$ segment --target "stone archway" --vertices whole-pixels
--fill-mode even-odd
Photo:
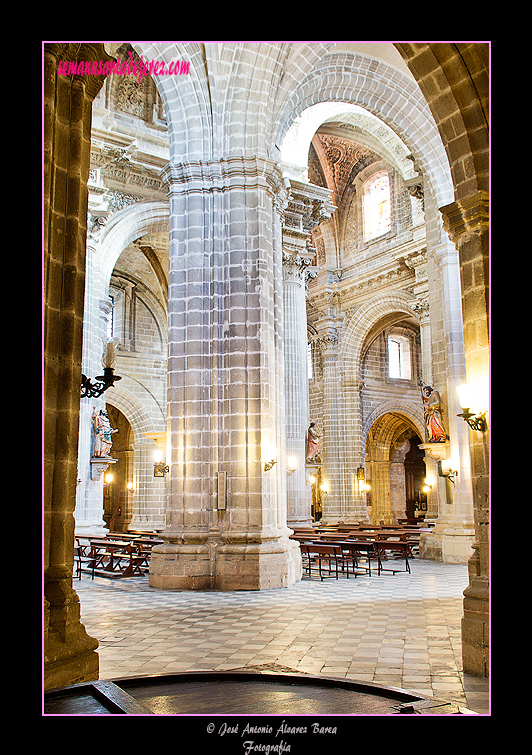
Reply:
[[[166,478],[153,478],[153,454],[155,446],[151,436],[155,433],[163,433],[165,429],[165,418],[153,396],[146,390],[139,393],[137,381],[124,377],[107,401],[116,413],[123,416],[131,430],[131,440],[127,453],[127,467],[131,474],[127,482],[133,482],[133,490],[127,494],[127,516],[121,519],[122,523],[128,525],[130,529],[150,529],[155,530],[164,528],[166,505]]]
[[[104,485],[104,512],[103,517],[110,531],[115,532],[127,532],[132,513],[133,488],[129,488],[128,484],[133,485],[134,478],[133,453],[132,443],[133,435],[131,425],[123,413],[108,403],[106,406],[111,426],[119,431],[113,437],[113,445],[111,454],[117,461],[112,470],[112,481]]]
[[[408,517],[407,494],[407,483],[405,475],[405,459],[411,451],[412,443],[417,438],[420,443],[419,430],[414,422],[405,414],[397,412],[386,412],[377,417],[370,427],[366,437],[366,481],[371,488],[367,496],[368,516],[372,524],[396,524],[399,519]]]

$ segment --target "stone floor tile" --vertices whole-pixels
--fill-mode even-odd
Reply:
[[[467,567],[416,559],[412,565],[412,575],[361,576],[354,580],[301,581],[289,589],[242,593],[161,591],[150,587],[146,578],[108,581],[102,578],[84,579],[75,585],[81,602],[82,620],[89,634],[99,639],[100,679],[195,670],[220,670],[274,663],[306,673],[349,678],[403,688],[448,699],[466,699],[473,710],[489,712],[489,679],[463,678],[461,654],[461,626],[463,590],[468,584]]]

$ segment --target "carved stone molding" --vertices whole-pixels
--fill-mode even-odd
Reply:
[[[303,284],[306,279],[306,273],[307,269],[311,263],[311,259],[305,256],[298,254],[293,254],[283,251],[283,262],[282,269],[284,281],[288,281],[297,282]]]
[[[442,461],[447,459],[448,454],[450,446],[450,442],[446,442],[442,443],[424,443],[419,445],[418,447],[426,452],[429,457],[436,461]]]
[[[106,191],[103,197],[103,201],[105,202],[107,209],[99,209],[89,213],[88,224],[88,237],[94,241],[98,240],[103,230],[111,217],[117,212],[124,208],[143,201],[141,197],[117,191]]]
[[[481,191],[460,200],[444,207],[440,208],[443,220],[443,227],[453,242],[458,245],[460,237],[464,234],[470,232],[478,232],[487,230],[489,223],[489,194],[485,191]]]
[[[283,222],[287,227],[297,228],[306,234],[313,230],[323,221],[329,219],[336,208],[331,202],[331,192],[327,189],[310,184],[291,180],[287,207],[284,214]]]
[[[429,302],[427,298],[422,300],[416,300],[409,302],[409,306],[416,314],[419,320],[420,324],[427,324],[430,319]]]
[[[93,457],[90,462],[91,464],[91,478],[93,481],[97,481],[101,480],[103,475],[109,467],[113,464],[117,463],[117,459],[110,457]]]
[[[273,201],[276,211],[283,213],[288,203],[289,189],[277,163],[262,157],[234,156],[217,160],[201,160],[167,164],[159,173],[167,191],[167,195],[195,193],[199,191],[207,193],[222,191],[233,188],[255,190],[259,188],[265,189]]]
[[[327,354],[331,355],[335,354],[338,350],[340,346],[340,340],[337,334],[329,334],[328,335],[319,337],[313,341],[318,347],[323,354]]]

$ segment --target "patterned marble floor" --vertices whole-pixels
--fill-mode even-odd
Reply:
[[[386,574],[320,581],[306,578],[290,588],[261,592],[201,592],[167,591],[150,588],[147,577],[111,580],[84,574],[81,581],[73,581],[81,602],[82,621],[90,635],[99,639],[100,678],[109,680],[134,676],[202,670],[219,670],[275,664],[300,672],[344,678],[402,688],[460,704],[479,714],[489,714],[489,681],[462,673],[461,642],[462,593],[468,583],[467,567],[416,559],[411,565],[412,573]]]

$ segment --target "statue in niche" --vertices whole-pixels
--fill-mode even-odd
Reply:
[[[307,452],[306,459],[307,463],[321,464],[321,460],[319,444],[320,439],[324,436],[317,431],[315,422],[311,422],[307,432]]]
[[[429,443],[441,443],[446,442],[447,438],[442,420],[440,393],[429,385],[423,385],[420,379],[421,394],[423,403],[425,426],[427,437]]]
[[[102,409],[98,412],[94,406],[92,417],[95,436],[95,441],[93,457],[101,458],[109,457],[112,444],[112,435],[119,430],[111,428],[109,418],[106,410]]]

